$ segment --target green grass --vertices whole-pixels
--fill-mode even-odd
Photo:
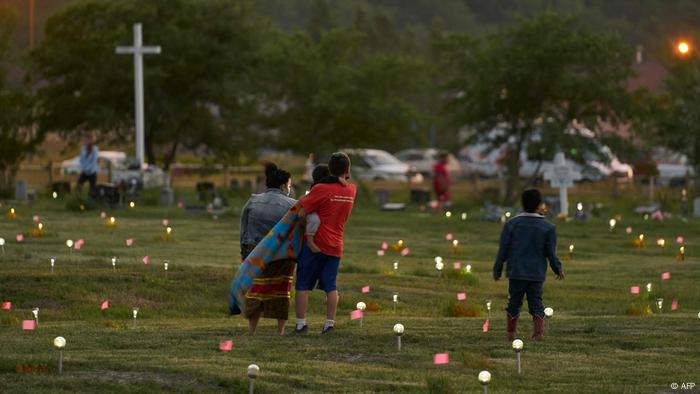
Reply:
[[[338,281],[341,296],[336,332],[329,337],[319,335],[324,309],[322,293],[313,293],[309,319],[311,334],[306,337],[275,337],[273,320],[263,320],[257,336],[246,336],[246,320],[226,314],[226,296],[239,259],[237,214],[230,213],[215,220],[205,216],[190,216],[178,209],[139,208],[107,211],[117,217],[117,229],[109,230],[97,211],[69,212],[61,201],[40,201],[32,205],[18,205],[19,219],[0,218],[0,237],[6,238],[5,254],[0,256],[0,301],[13,301],[12,311],[0,311],[0,392],[247,392],[246,365],[255,362],[261,366],[256,393],[303,392],[436,392],[447,393],[480,392],[477,373],[486,368],[494,375],[489,389],[494,393],[537,392],[595,393],[608,392],[647,393],[669,390],[672,382],[700,382],[700,352],[696,343],[700,329],[700,273],[694,253],[700,245],[700,224],[674,219],[658,223],[631,216],[631,201],[616,202],[600,217],[585,222],[558,222],[559,248],[568,276],[565,281],[548,280],[545,286],[545,304],[554,308],[556,316],[547,323],[546,341],[537,344],[529,340],[532,325],[524,312],[519,335],[525,342],[522,377],[515,372],[514,355],[504,337],[507,281],[493,282],[490,274],[501,224],[478,221],[478,212],[470,208],[468,221],[421,213],[416,209],[401,213],[386,213],[369,206],[356,206],[347,229],[346,251]],[[392,252],[381,258],[375,253],[383,240],[391,243],[403,238],[412,253],[404,258]],[[16,244],[15,234],[33,229],[32,214],[41,215],[47,235]],[[348,316],[357,301],[364,301],[380,310],[367,313],[362,328]],[[52,346],[54,336],[66,336],[64,375],[57,375],[57,353]],[[646,316],[629,315],[628,310],[642,310],[659,296],[665,298],[664,312]],[[31,318],[31,307],[40,307],[40,325],[36,331],[21,331],[21,320]],[[634,249],[624,227],[633,226],[635,235],[643,232],[649,241],[646,249]],[[451,308],[462,290],[469,296],[459,305],[476,317],[451,317]],[[399,321],[406,326],[402,351],[397,353],[391,327]],[[675,260],[675,236],[685,236],[688,259],[681,263]],[[450,271],[454,261],[472,264],[473,275],[465,278]],[[490,332],[482,333],[486,299],[494,300]],[[162,219],[168,217],[174,230],[172,240],[161,241]],[[84,248],[69,255],[65,240],[85,238]],[[615,232],[607,231],[608,216],[619,213],[625,216]],[[433,366],[432,354],[449,352],[450,365]],[[440,278],[433,267],[436,254],[444,257],[447,272]],[[456,254],[443,235],[451,231],[461,243]],[[232,338],[234,351],[220,353],[217,343]],[[568,262],[566,250],[572,241],[576,246],[574,260]],[[658,236],[668,240],[665,250],[652,245]],[[130,316],[133,305],[140,309],[136,328]],[[642,285],[641,296],[629,295],[629,286]],[[397,312],[392,311],[392,294],[400,294]],[[98,305],[107,297],[111,308],[102,312]],[[660,275],[670,270],[672,280],[662,283]],[[679,300],[679,310],[670,312],[671,299]],[[51,274],[49,257],[57,257],[55,272]],[[116,273],[112,270],[110,257],[119,257]],[[233,212],[240,210],[241,200],[232,200]],[[653,283],[653,293],[647,295],[643,285]],[[392,269],[393,260],[400,260],[398,275]],[[151,265],[141,264],[143,255],[151,256]],[[126,238],[135,238],[134,247],[125,247]],[[170,260],[167,277],[161,261]],[[371,286],[371,294],[360,293],[365,285]]]

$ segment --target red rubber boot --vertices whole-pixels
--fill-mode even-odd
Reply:
[[[513,317],[508,314],[507,315],[507,328],[508,340],[511,342],[515,339],[517,328],[518,317]]]
[[[533,332],[532,339],[538,341],[542,340],[544,333],[544,327],[545,323],[544,319],[538,316],[534,315],[533,316]]]

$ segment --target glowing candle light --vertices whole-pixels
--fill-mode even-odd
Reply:
[[[52,273],[54,272],[54,268],[56,259],[55,257],[51,257],[50,260],[51,271]]]
[[[71,254],[72,254],[74,243],[74,241],[69,239],[69,240],[66,241],[66,245],[69,249]]]
[[[44,227],[43,223],[38,223],[37,226],[40,233],[42,231]]]
[[[37,327],[39,323],[38,318],[39,320],[39,309],[40,308],[36,307],[32,309],[32,313],[36,322]]]
[[[54,191],[52,194],[53,199],[57,199],[58,197],[58,193]]]
[[[665,239],[661,238],[658,238],[656,242],[657,246],[661,247],[661,248],[665,247],[666,242]]]
[[[679,253],[677,257],[677,260],[680,261],[684,261],[685,257],[685,246],[680,246],[679,249]]]
[[[472,266],[469,264],[468,263],[465,267],[465,271],[467,274],[471,274],[472,270]]]
[[[403,334],[405,329],[403,325],[399,323],[398,323],[394,325],[393,330],[393,331],[397,338],[397,350],[401,352],[401,337]]]
[[[663,298],[657,298],[656,303],[659,310],[660,313],[662,311],[663,303]]]
[[[508,211],[505,213],[505,217],[508,218],[512,217],[511,216],[511,212],[509,211]]]
[[[10,208],[10,209],[7,216],[8,216],[9,219],[16,219],[16,215],[17,216],[15,208]]]
[[[116,267],[117,257],[115,256],[114,255],[111,259],[111,263],[113,267],[113,271],[114,269],[116,272]]]
[[[465,221],[466,219],[467,221],[467,213],[463,212],[461,215],[461,220]]]
[[[646,289],[649,294],[652,290],[652,285],[651,283],[647,283],[646,285]]]
[[[64,349],[66,345],[66,341],[64,337],[60,336],[55,338],[53,343],[55,347],[59,350],[59,374],[62,374],[63,354],[63,349]]]
[[[133,326],[136,327],[137,323],[137,317],[139,310],[139,308],[137,307],[133,307],[132,311],[133,319]]]
[[[5,244],[5,240],[4,238],[0,238],[0,249],[2,250],[2,254],[6,253],[5,252],[5,247],[4,249]]]
[[[459,244],[459,241],[455,239],[455,240],[452,241],[453,248],[457,248]]]
[[[451,211],[447,211],[445,214],[445,215],[447,218],[451,218],[452,214]]]
[[[569,248],[569,259],[572,260],[573,260],[574,255],[574,251],[575,247],[574,244],[570,244],[568,250]]]
[[[583,212],[583,204],[580,202],[578,202],[577,205],[577,211],[581,212],[582,210]]]
[[[129,202],[129,207],[133,209],[133,207],[134,209],[136,205],[134,201],[130,201],[132,202]]]
[[[490,383],[491,379],[491,373],[485,370],[481,371],[478,375],[478,379],[482,386],[484,394],[488,394],[488,384]]]
[[[609,221],[609,226],[611,231],[614,230],[615,227],[617,222],[616,219],[612,218]]]
[[[523,341],[519,339],[515,339],[512,343],[512,347],[516,354],[516,360],[517,370],[518,374],[521,374],[521,358],[520,354],[523,349],[524,345]]]
[[[172,227],[166,227],[166,233],[169,237],[171,235],[172,231]]]
[[[397,260],[396,259],[393,263],[393,268],[394,270],[398,270],[399,266],[399,261]]]

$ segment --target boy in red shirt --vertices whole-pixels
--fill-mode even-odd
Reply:
[[[316,286],[326,292],[327,314],[322,333],[328,333],[334,329],[335,318],[339,296],[337,291],[336,282],[340,261],[342,256],[344,228],[353,206],[356,193],[355,185],[341,183],[337,181],[330,183],[323,181],[313,187],[307,196],[300,200],[301,207],[300,218],[312,213],[318,213],[320,220],[320,225],[314,237],[314,241],[320,252],[315,254],[305,243],[298,258],[296,286],[296,313],[297,317],[295,330],[295,334],[306,334],[308,330],[305,317],[308,305],[309,292]],[[350,159],[345,153],[339,152],[333,154],[329,160],[328,165],[331,176],[337,179],[348,179],[350,172]]]

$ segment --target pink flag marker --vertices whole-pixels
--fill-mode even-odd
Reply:
[[[678,309],[678,300],[674,298],[672,301],[671,307],[671,311],[672,310],[674,311]]]
[[[669,280],[670,278],[670,272],[663,272],[661,276],[661,279],[664,280]]]
[[[482,331],[485,333],[488,332],[489,328],[489,320],[487,319],[483,325],[482,327]]]
[[[438,354],[434,354],[433,359],[433,363],[436,365],[440,365],[449,364],[449,354],[447,353],[440,353]]]
[[[34,222],[39,222],[40,220],[40,219],[39,215],[34,215],[33,218],[32,218]]]
[[[3,302],[2,303],[2,310],[4,310],[9,311],[11,308],[11,302],[7,301]]]
[[[163,219],[162,221],[162,225],[165,227],[167,227],[169,224],[169,220],[167,219]]]
[[[149,256],[144,256],[142,260],[144,264],[144,265],[148,265],[150,261]]]
[[[23,242],[24,240],[24,235],[22,234],[17,234],[16,239],[17,242]]]
[[[386,242],[382,242],[381,247],[382,250],[387,250],[389,247],[388,243]]]
[[[363,292],[361,293],[369,293],[370,291],[370,286],[364,286],[366,287],[362,287],[361,291]]]
[[[220,350],[224,352],[228,352],[232,350],[233,346],[233,341],[231,340],[226,340],[228,341],[220,342],[219,347]]]
[[[35,330],[36,326],[36,321],[34,320],[23,320],[22,323],[22,329],[25,330]]]
[[[381,256],[380,257],[385,255],[385,251],[380,249],[381,250],[377,250],[377,256]]]
[[[127,247],[131,247],[132,246],[134,242],[133,238],[130,238],[126,240],[126,245]]]
[[[627,227],[625,231],[626,231],[627,234],[631,234],[633,230],[632,227]]]
[[[453,268],[457,270],[461,269],[461,262],[454,262],[453,264]]]
[[[679,244],[683,244],[684,242],[684,237],[682,236],[677,236],[676,238],[676,242]]]
[[[109,302],[106,298],[101,304],[101,310],[105,310],[109,308]]]
[[[447,241],[452,241],[453,239],[454,238],[452,233],[447,233],[445,237]]]
[[[639,294],[640,290],[640,287],[638,286],[632,286],[630,289],[630,293],[633,294]]]
[[[467,296],[465,292],[459,292],[461,293],[457,293],[457,300],[463,301],[461,300],[466,300]]]
[[[106,219],[107,215],[106,212],[102,211],[104,212],[101,212],[100,217],[102,219]]]
[[[409,248],[405,247],[407,248],[404,248],[401,252],[401,256],[408,256],[410,252]]]
[[[350,315],[351,320],[355,320],[360,319],[363,317],[363,311],[358,309],[359,310],[353,310]]]

